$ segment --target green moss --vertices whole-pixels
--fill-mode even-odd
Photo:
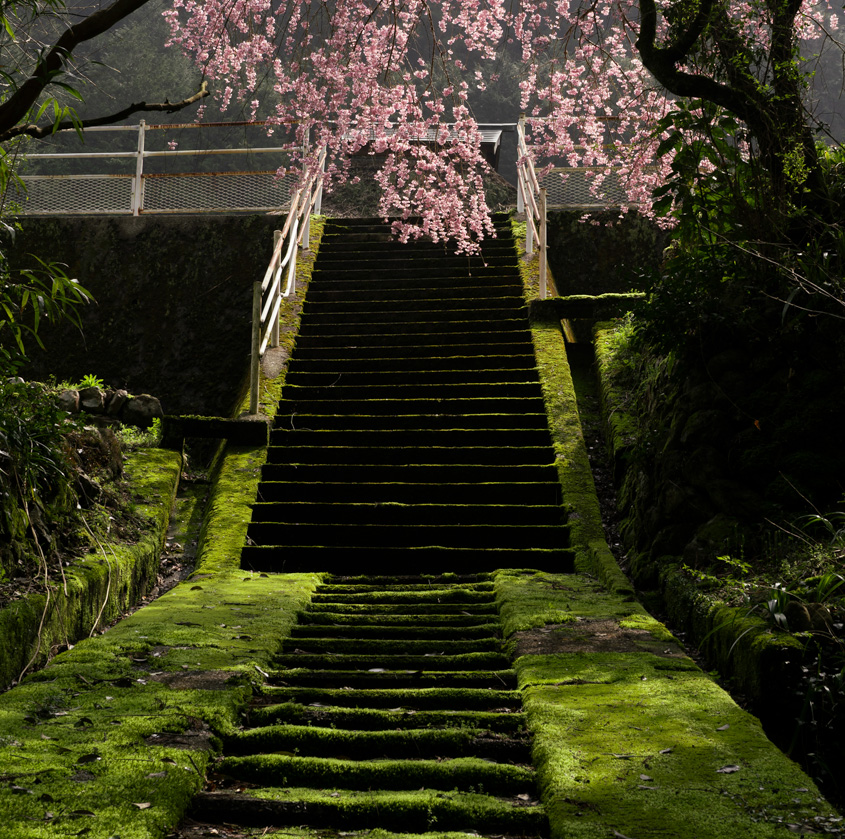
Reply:
[[[554,836],[608,836],[613,828],[629,836],[762,837],[782,835],[784,822],[803,824],[834,815],[802,772],[767,740],[757,721],[737,707],[728,696],[695,668],[664,670],[655,667],[656,657],[645,654],[605,654],[589,656],[557,656],[556,668],[548,666],[539,672],[547,685],[556,676],[562,686],[529,686],[539,671],[534,662],[518,663],[524,686],[526,710],[535,734],[535,759]],[[737,771],[719,772],[736,765]]]

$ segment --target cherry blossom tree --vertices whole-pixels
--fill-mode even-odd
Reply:
[[[383,190],[382,212],[404,218],[403,235],[455,236],[463,246],[490,232],[489,213],[483,197],[478,128],[468,104],[471,96],[496,83],[496,59],[505,50],[522,61],[521,105],[527,111],[537,154],[573,165],[612,167],[624,183],[631,202],[649,211],[653,190],[665,182],[674,161],[673,113],[705,112],[712,121],[727,113],[737,124],[732,143],[764,173],[772,197],[825,211],[827,198],[811,121],[803,106],[803,76],[797,53],[799,40],[833,36],[839,19],[826,0],[637,0],[314,0],[175,0],[168,16],[174,43],[193,54],[225,104],[237,99],[258,108],[254,95],[259,81],[271,73],[278,98],[272,119],[297,125],[301,141],[308,130],[315,146],[329,147],[331,180],[348,177],[348,157],[366,147],[387,157],[378,177]],[[600,195],[604,174],[597,172],[592,187]],[[707,137],[699,132],[682,139],[687,144]],[[702,159],[705,171],[713,160]]]

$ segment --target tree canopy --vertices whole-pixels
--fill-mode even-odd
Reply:
[[[804,107],[806,78],[799,56],[799,41],[833,37],[839,18],[827,0],[541,0],[506,3],[501,0],[338,0],[332,3],[279,0],[176,0],[167,15],[174,43],[191,53],[220,93],[223,105],[239,100],[258,110],[257,85],[270,74],[278,97],[273,119],[313,130],[315,145],[328,145],[331,157],[330,178],[345,178],[348,155],[369,146],[387,157],[379,178],[384,191],[382,209],[409,220],[404,232],[467,239],[490,229],[479,179],[479,134],[468,101],[472,94],[498,84],[502,53],[514,56],[523,66],[519,83],[522,108],[528,113],[538,152],[576,165],[616,167],[632,202],[650,208],[653,192],[670,178],[680,129],[684,146],[712,140],[707,127],[726,117],[733,121],[730,143],[738,152],[736,163],[752,165],[765,182],[765,200],[788,203],[829,218],[832,210],[816,146],[813,119]],[[716,164],[704,154],[698,167],[705,176]],[[437,137],[434,145],[416,142],[427,135]],[[603,173],[595,175],[594,188],[600,193]]]

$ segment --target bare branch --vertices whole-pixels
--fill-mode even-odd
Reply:
[[[40,126],[33,124],[24,124],[16,126],[4,134],[0,134],[0,142],[19,136],[24,135],[39,139],[49,135],[59,130],[78,128],[82,129],[115,123],[127,118],[134,113],[143,112],[162,112],[172,113],[183,109],[208,96],[207,81],[203,81],[199,91],[193,95],[176,103],[172,103],[167,100],[162,103],[150,103],[142,102],[132,104],[117,112],[106,116],[75,121],[71,120],[62,121],[56,125],[48,124]]]

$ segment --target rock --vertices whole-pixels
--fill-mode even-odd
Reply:
[[[823,632],[833,633],[832,625],[833,621],[832,616],[828,608],[823,603],[809,603],[806,607],[813,630]]]
[[[140,394],[126,401],[120,414],[120,418],[123,423],[137,426],[143,428],[149,428],[152,424],[153,419],[163,417],[163,412],[160,402],[157,398],[147,394]]]
[[[129,398],[129,395],[125,389],[118,389],[112,393],[106,404],[106,413],[110,416],[117,417],[120,413]]]
[[[99,387],[88,387],[79,390],[79,400],[80,410],[94,414],[98,414],[103,413],[105,401],[104,403],[105,394]]]
[[[790,632],[800,632],[807,631],[813,628],[813,623],[810,614],[806,605],[796,600],[791,600],[785,605],[784,612]]]
[[[80,408],[80,395],[78,390],[71,389],[60,392],[57,398],[57,406],[68,413],[75,414],[79,412]]]

